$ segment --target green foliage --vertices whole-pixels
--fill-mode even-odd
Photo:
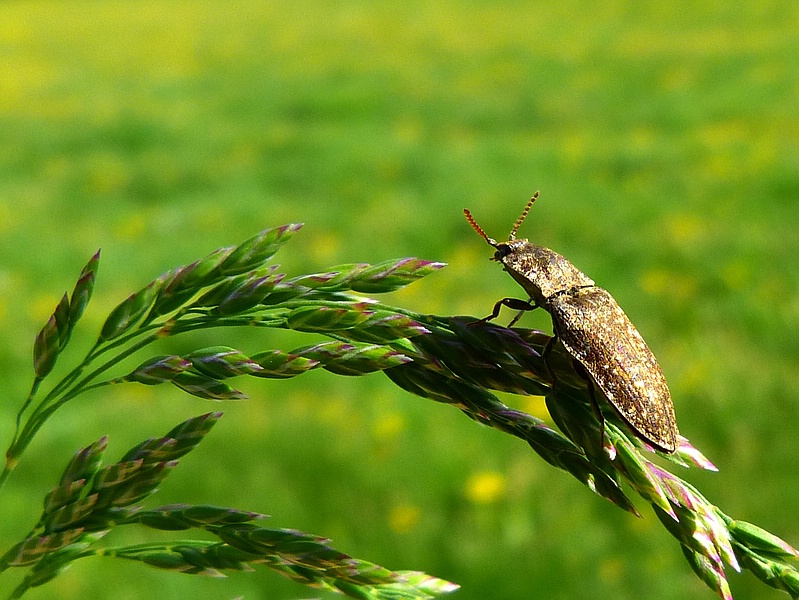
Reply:
[[[384,337],[394,341],[427,331],[407,318],[390,319],[384,311],[377,320],[369,302],[352,298],[352,285],[377,292],[397,289],[443,266],[437,263],[408,259],[374,266],[358,265],[286,282],[280,288],[262,285],[265,264],[299,226],[291,225],[267,230],[235,247],[217,250],[204,259],[170,271],[121,303],[106,320],[99,338],[81,362],[39,400],[40,385],[69,341],[70,331],[90,300],[99,254],[95,255],[81,274],[70,302],[65,295],[36,341],[34,349],[34,385],[17,416],[17,428],[6,455],[0,486],[5,483],[41,427],[65,404],[86,391],[124,382],[153,385],[169,382],[193,396],[215,400],[241,399],[245,395],[222,381],[239,375],[293,377],[319,365],[336,374],[359,375],[391,368],[412,360],[393,348],[372,344],[331,341],[288,353],[272,350],[250,357],[227,345],[202,348],[183,355],[152,356],[124,377],[102,378],[124,358],[165,337],[206,328],[228,327],[248,322],[256,326],[323,332],[331,335],[359,327],[395,330]],[[431,598],[456,590],[458,586],[420,572],[395,572],[337,551],[325,539],[292,530],[267,529],[251,523],[265,515],[220,507],[183,504],[146,510],[139,504],[155,493],[183,456],[195,449],[223,414],[210,413],[181,422],[164,436],[143,441],[127,451],[117,463],[101,466],[108,441],[105,437],[79,451],[67,465],[57,485],[46,495],[42,514],[33,529],[0,558],[0,576],[11,567],[29,567],[28,573],[8,598],[20,598],[31,589],[50,582],[75,560],[95,556],[115,557],[186,574],[223,576],[226,571],[251,569],[262,564],[300,583],[364,599]],[[198,529],[215,535],[220,541],[185,540],[110,547],[96,547],[102,538],[114,528],[129,525],[171,531]],[[83,375],[101,357],[106,362]]]
[[[30,2],[0,5],[0,40],[7,66],[0,110],[0,339],[0,440],[8,446],[19,401],[30,388],[30,344],[95,248],[103,247],[101,283],[70,344],[70,353],[94,342],[110,309],[157,274],[271,224],[305,221],[306,229],[279,257],[290,277],[360,260],[373,263],[411,254],[449,262],[451,268],[384,301],[423,312],[484,316],[497,298],[518,293],[459,216],[464,205],[475,210],[485,227],[502,233],[534,189],[542,190],[542,210],[522,233],[564,254],[617,298],[651,346],[669,378],[682,430],[724,473],[693,471],[688,479],[731,514],[798,541],[799,480],[794,472],[799,424],[799,386],[796,381],[799,280],[796,81],[799,4],[792,0],[738,3],[687,0],[659,3],[496,0],[320,3],[244,0],[235,6],[188,1]],[[701,595],[703,588],[645,503],[635,502],[644,518],[632,519],[600,498],[585,498],[576,479],[562,476],[515,438],[454,419],[449,410],[397,391],[383,376],[340,379],[318,368],[306,377],[283,381],[242,377],[225,381],[254,399],[237,405],[161,490],[162,504],[188,498],[270,512],[280,524],[328,534],[343,547],[387,565],[414,565],[463,584],[459,598],[510,600],[536,593],[553,598],[680,600]],[[0,553],[19,539],[18,524],[36,521],[35,499],[53,486],[64,452],[108,434],[118,450],[203,410],[175,386],[121,385],[80,396],[30,446],[4,500]],[[85,560],[59,580],[59,597],[104,597],[110,583],[124,596],[224,597],[216,582]],[[272,330],[268,344],[251,328],[165,338],[147,354],[178,355],[223,343],[251,356],[268,348],[283,352],[320,342],[317,336]],[[303,593],[266,571],[232,578],[246,598],[295,599]],[[730,586],[740,598],[779,597],[752,576],[730,574]],[[554,424],[540,397],[499,396],[510,405]],[[520,323],[549,331],[546,316],[532,314]],[[134,355],[114,375],[129,373],[146,357]],[[75,365],[59,356],[50,379]],[[493,493],[475,495],[486,479],[497,479]]]
[[[624,489],[624,482],[650,505],[666,529],[678,542],[694,573],[724,600],[733,599],[725,575],[725,564],[736,570],[747,568],[769,585],[799,598],[799,571],[790,561],[799,559],[799,551],[762,528],[729,518],[691,485],[647,459],[641,450],[655,451],[625,431],[612,411],[600,417],[591,408],[591,394],[562,348],[552,360],[543,358],[550,337],[534,330],[504,328],[475,319],[414,314],[354,294],[354,288],[379,293],[400,288],[444,266],[438,263],[409,258],[374,266],[350,265],[319,274],[285,280],[257,293],[258,301],[237,303],[238,310],[216,310],[241,290],[241,277],[255,282],[265,270],[264,264],[299,226],[287,226],[264,232],[238,246],[216,252],[188,266],[174,269],[142,289],[159,291],[135,294],[110,313],[101,335],[84,359],[45,394],[40,388],[50,369],[40,368],[66,348],[72,325],[87,304],[89,293],[74,293],[81,300],[73,311],[65,295],[43,330],[34,347],[34,386],[17,415],[17,428],[7,452],[0,485],[4,484],[41,428],[60,408],[84,392],[122,383],[153,385],[169,383],[198,398],[217,400],[242,399],[244,395],[224,381],[239,376],[288,378],[320,366],[337,375],[361,375],[381,370],[397,385],[413,394],[457,407],[471,419],[524,440],[546,462],[571,474],[595,493],[636,516],[641,516]],[[139,503],[153,495],[182,458],[196,448],[222,415],[210,413],[186,420],[161,437],[145,440],[127,451],[117,463],[101,466],[108,442],[105,437],[77,452],[52,490],[45,496],[42,513],[34,528],[0,558],[0,575],[12,567],[28,567],[27,575],[9,596],[15,599],[55,578],[75,560],[92,556],[116,557],[183,574],[218,575],[262,564],[304,584],[360,598],[430,598],[454,591],[459,586],[418,572],[394,572],[329,548],[327,540],[292,530],[265,529],[251,522],[265,515],[214,506],[180,504],[146,510]],[[230,346],[216,345],[177,355],[151,357],[125,376],[106,376],[121,360],[167,336],[241,325],[326,335],[333,340],[288,352],[272,349],[250,356]],[[127,525],[170,531],[200,529],[217,537],[219,541],[184,540],[98,548],[97,543],[112,529]],[[490,390],[526,395],[543,393],[560,433],[535,417],[506,406]],[[675,453],[661,456],[677,465],[716,468],[682,436]],[[96,272],[96,254],[79,278],[76,290],[86,289],[87,274]],[[206,288],[222,286],[228,293],[209,295]]]

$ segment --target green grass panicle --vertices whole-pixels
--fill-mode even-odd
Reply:
[[[596,414],[586,383],[576,371],[568,354],[556,345],[545,362],[543,354],[552,336],[536,330],[506,328],[470,317],[446,317],[414,313],[363,295],[390,292],[415,282],[445,266],[441,263],[406,257],[373,265],[356,263],[289,279],[268,261],[299,228],[297,224],[266,230],[237,246],[221,249],[187,266],[171,270],[119,304],[104,323],[95,345],[49,390],[40,389],[90,299],[99,258],[96,254],[82,271],[71,297],[65,295],[35,341],[33,387],[22,405],[0,482],[6,484],[20,457],[44,425],[68,402],[88,391],[125,384],[154,386],[169,383],[194,396],[211,400],[239,400],[247,397],[228,382],[238,377],[287,379],[321,368],[337,375],[358,376],[381,371],[399,387],[418,396],[453,406],[473,420],[525,441],[545,462],[570,474],[596,494],[631,514],[640,515],[631,491],[651,507],[667,531],[676,539],[695,574],[723,599],[732,599],[724,568],[747,569],[767,584],[799,598],[798,551],[781,539],[754,525],[728,517],[693,486],[649,458],[655,455],[676,466],[715,470],[711,462],[682,436],[675,454],[660,454],[630,433],[611,409]],[[102,466],[108,439],[101,438],[76,453],[53,488],[45,496],[39,522],[0,558],[0,578],[11,566],[29,570],[10,598],[52,580],[77,558],[116,557],[179,573],[216,576],[263,565],[301,583],[358,598],[432,598],[457,590],[457,585],[416,571],[392,571],[333,549],[326,539],[292,530],[263,528],[255,522],[266,516],[236,509],[186,503],[148,509],[140,504],[154,494],[185,455],[195,449],[222,416],[216,411],[186,420],[161,437],[147,439],[127,451],[117,463]],[[324,340],[292,349],[268,347],[249,355],[225,343],[225,328],[248,326],[268,345],[268,330],[289,330]],[[169,531],[201,530],[216,537],[216,541],[183,539],[122,546],[99,545],[107,532],[124,525]],[[162,338],[214,329],[219,343],[178,354],[146,356],[134,370],[116,374],[125,358],[145,352]],[[557,430],[538,418],[503,404],[493,392],[543,396]]]

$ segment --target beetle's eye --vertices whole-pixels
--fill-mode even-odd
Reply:
[[[494,257],[494,260],[500,261],[511,253],[510,247],[506,245],[501,245],[497,247]]]

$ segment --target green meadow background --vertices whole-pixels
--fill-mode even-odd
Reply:
[[[384,301],[421,312],[484,316],[498,298],[521,293],[461,216],[466,206],[489,234],[503,240],[531,193],[542,192],[521,234],[564,254],[616,297],[653,347],[669,380],[682,432],[719,467],[720,473],[679,472],[729,514],[799,543],[799,6],[795,0],[658,2],[550,0],[334,1],[8,1],[0,6],[0,446],[8,446],[14,416],[31,382],[32,339],[96,248],[104,249],[95,296],[72,344],[85,351],[112,306],[162,272],[274,225],[304,221],[305,226],[275,258],[292,275],[324,270],[335,264],[417,256],[450,265]],[[42,498],[75,450],[108,433],[110,462],[143,438],[161,435],[182,419],[216,409],[227,413],[208,439],[186,458],[148,505],[199,501],[270,513],[272,524],[328,536],[345,552],[397,569],[420,569],[463,585],[456,599],[712,599],[646,505],[641,520],[624,513],[536,457],[523,443],[471,422],[454,409],[405,394],[380,374],[355,379],[318,371],[290,381],[241,381],[250,401],[215,405],[166,388],[122,387],[74,400],[42,430],[0,496],[0,550],[4,551],[35,523]],[[29,593],[29,598],[210,598],[290,599],[335,597],[298,586],[266,570],[218,580],[171,574],[94,558],[77,564],[54,583]],[[312,343],[312,338],[242,330],[171,340],[160,352],[227,343],[248,352]],[[736,598],[783,598],[750,575],[729,574]],[[546,418],[541,399],[508,397],[506,402]],[[143,541],[137,532],[114,533],[108,543]],[[547,328],[547,314],[525,316],[525,325]],[[0,590],[10,589],[20,574],[4,573]]]

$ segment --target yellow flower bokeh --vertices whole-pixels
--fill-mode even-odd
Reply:
[[[505,496],[507,485],[506,479],[504,475],[496,471],[482,471],[473,474],[468,478],[465,487],[465,492],[468,499],[474,503],[484,505],[491,504],[496,502]]]

